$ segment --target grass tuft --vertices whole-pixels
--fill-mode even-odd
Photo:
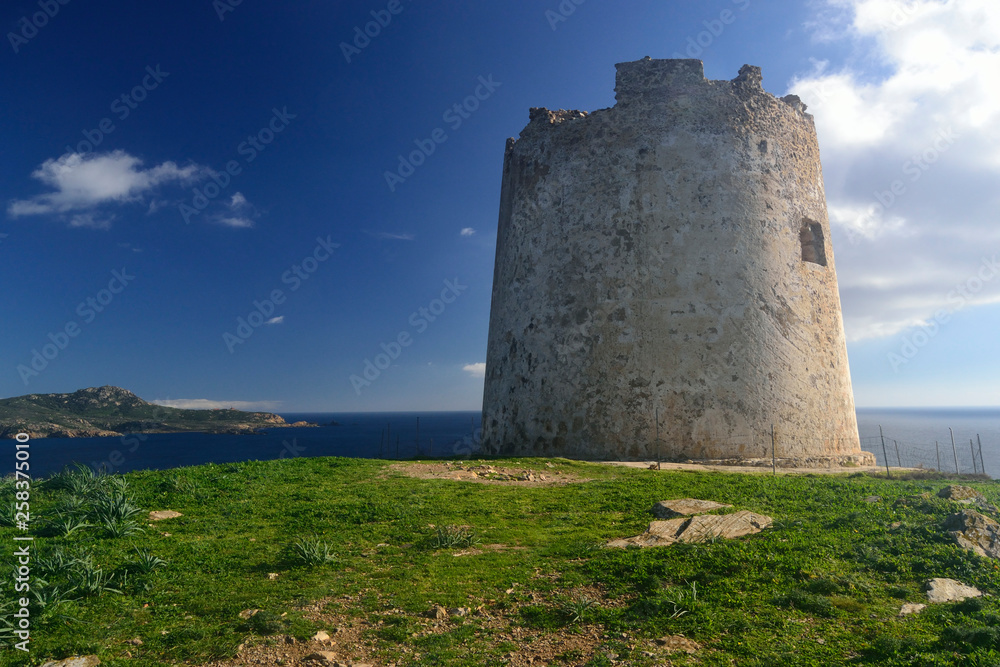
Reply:
[[[292,561],[299,565],[310,566],[321,565],[333,562],[337,560],[337,555],[331,551],[331,547],[328,543],[317,538],[303,538],[296,541],[291,547]]]
[[[581,621],[584,617],[597,602],[585,596],[573,598],[565,598],[559,601],[559,609],[569,620],[569,624],[573,624]]]
[[[479,541],[473,531],[468,526],[449,525],[445,526],[437,526],[436,531],[432,539],[432,544],[434,548],[441,549],[466,549],[475,546]]]

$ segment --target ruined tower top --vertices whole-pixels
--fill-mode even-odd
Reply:
[[[617,108],[627,107],[638,100],[645,103],[669,102],[695,87],[727,86],[735,92],[745,95],[756,93],[773,97],[762,88],[762,68],[745,64],[740,70],[738,76],[730,81],[716,81],[705,78],[703,61],[694,59],[647,59],[616,64],[616,90]],[[799,111],[805,112],[806,108],[797,96],[790,95],[780,99]]]
[[[665,99],[688,86],[706,84],[707,80],[704,75],[704,66],[702,60],[684,59],[655,60],[647,58],[642,60],[616,64],[616,84],[615,88],[617,104],[626,105],[638,98],[649,100],[661,97]]]

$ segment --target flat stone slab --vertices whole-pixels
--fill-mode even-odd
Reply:
[[[651,522],[646,533],[633,537],[614,540],[608,543],[608,546],[622,548],[634,545],[641,547],[662,546],[668,546],[677,542],[678,535],[689,522],[688,518],[679,518],[669,520]]]
[[[180,512],[169,510],[159,510],[149,512],[149,520],[155,521],[180,517],[183,516]]]
[[[730,505],[712,501],[687,498],[680,499],[660,501],[653,505],[651,511],[654,516],[663,519],[669,519],[706,513],[714,510],[733,507]]]
[[[760,532],[772,524],[771,517],[744,510],[732,514],[722,515],[701,515],[692,517],[690,523],[678,537],[678,541],[691,543],[696,542],[702,542],[717,538],[724,538],[728,539]]]
[[[42,667],[95,667],[102,663],[96,655],[89,655],[87,656],[76,656],[56,661],[49,661],[43,664]]]
[[[772,522],[771,517],[744,510],[729,515],[701,515],[688,518],[681,518],[651,522],[647,531],[641,535],[610,541],[606,546],[622,548],[634,545],[640,547],[668,546],[677,542],[694,543],[703,542],[719,538],[727,539],[757,533],[770,526]]]
[[[944,528],[956,543],[961,547],[972,551],[983,557],[990,558],[1000,558],[1000,523],[974,510],[969,509],[951,515],[944,521]]]
[[[968,586],[952,579],[944,578],[935,578],[930,580],[925,584],[928,600],[932,603],[940,603],[958,601],[973,597],[979,597],[983,595],[982,591],[974,587]]]
[[[918,613],[925,608],[927,605],[916,603],[904,603],[901,608],[898,615],[901,617],[909,615]]]

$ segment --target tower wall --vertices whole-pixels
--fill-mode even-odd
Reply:
[[[484,447],[503,453],[634,459],[658,456],[696,459],[770,456],[770,425],[775,424],[781,457],[861,456],[815,126],[797,97],[778,99],[762,90],[760,68],[745,66],[734,81],[706,81],[700,60],[645,60],[617,65],[616,106],[591,113],[532,109],[528,126],[506,147],[489,336],[483,418]]]

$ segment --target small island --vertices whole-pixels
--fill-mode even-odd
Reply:
[[[192,432],[242,434],[254,434],[265,428],[315,426],[304,422],[289,424],[280,416],[265,412],[245,412],[232,409],[199,410],[172,408],[149,403],[127,390],[112,385],[85,389],[67,394],[33,394],[0,400],[0,437],[9,438],[18,433],[26,433],[32,438],[113,437],[129,433],[159,433]]]

